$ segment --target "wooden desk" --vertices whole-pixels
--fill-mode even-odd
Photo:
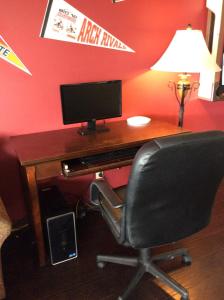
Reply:
[[[144,144],[146,142],[154,138],[181,133],[186,131],[171,124],[153,119],[151,123],[141,127],[131,127],[127,125],[126,121],[113,122],[106,125],[111,129],[108,132],[96,133],[86,136],[79,136],[76,128],[72,128],[60,130],[30,134],[11,137],[11,141],[17,155],[24,174],[24,179],[28,193],[28,197],[35,234],[37,243],[39,260],[40,265],[45,265],[45,251],[42,228],[38,192],[38,182],[44,179],[51,178],[57,176],[63,176],[62,171],[62,161],[97,154]],[[91,173],[106,169],[118,167],[124,165],[131,164],[131,160],[110,163],[106,163],[102,165],[80,169],[72,175],[79,175]]]

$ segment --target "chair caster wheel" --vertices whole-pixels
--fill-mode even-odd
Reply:
[[[98,268],[103,269],[105,267],[106,263],[104,262],[97,262],[97,264]]]
[[[192,264],[192,258],[189,256],[184,255],[182,258],[183,263],[188,266]],[[180,300],[185,300],[185,299],[184,297],[183,299]],[[189,298],[186,299],[186,300],[188,299]]]

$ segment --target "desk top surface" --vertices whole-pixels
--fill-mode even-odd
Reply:
[[[73,128],[50,131],[30,134],[20,135],[11,137],[11,143],[16,152],[21,165],[25,166],[32,165],[59,159],[61,160],[66,159],[85,156],[114,150],[142,144],[154,138],[187,132],[186,130],[169,123],[158,120],[152,120],[149,124],[138,127],[129,126],[125,120],[106,124],[110,130],[106,132],[96,133],[86,136],[82,136],[77,133],[77,127]]]

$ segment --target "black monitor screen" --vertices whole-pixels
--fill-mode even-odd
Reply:
[[[86,122],[93,120],[100,120],[104,119],[117,117],[121,116],[121,80],[114,80],[116,81],[95,82],[91,83],[71,84],[65,85],[61,85],[60,87],[62,106],[63,123],[68,124]]]

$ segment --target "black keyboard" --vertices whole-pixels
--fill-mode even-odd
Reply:
[[[114,160],[125,159],[133,158],[138,150],[139,150],[140,146],[136,146],[138,147],[127,148],[125,149],[121,149],[105,153],[93,155],[91,156],[81,158],[81,163],[85,165],[88,165],[101,163]]]

